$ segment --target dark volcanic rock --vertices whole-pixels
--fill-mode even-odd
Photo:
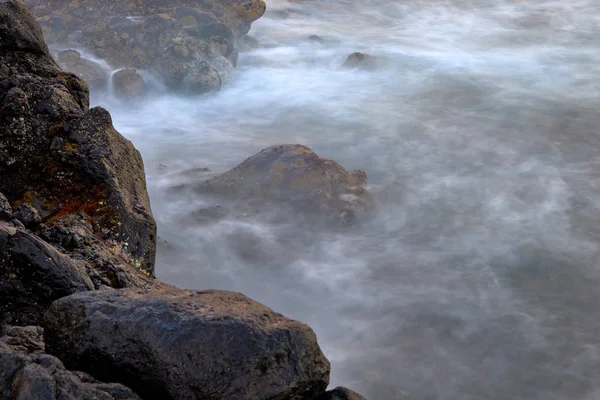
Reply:
[[[6,321],[12,324],[27,324],[37,322],[50,304],[55,300],[73,293],[93,289],[92,283],[82,263],[73,260],[32,234],[0,222],[0,321]]]
[[[45,337],[48,351],[62,359],[68,367],[84,370],[99,379],[118,381],[134,389],[143,397],[180,400],[195,399],[253,399],[283,399],[296,400],[317,398],[324,392],[329,380],[329,363],[320,350],[313,332],[307,325],[288,319],[239,293],[220,291],[183,291],[175,289],[145,292],[125,289],[100,291],[76,294],[56,301],[46,315]]]
[[[14,217],[23,223],[25,227],[31,228],[36,227],[41,222],[41,218],[38,212],[35,208],[30,205],[26,203],[22,203],[20,207],[14,212]]]
[[[152,276],[154,266],[156,225],[151,213],[141,156],[129,141],[122,137],[114,128],[109,113],[101,108],[89,109],[89,91],[86,83],[73,74],[63,72],[52,59],[44,42],[41,30],[24,3],[16,0],[0,1],[0,104],[6,105],[0,107],[0,190],[12,204],[31,204],[39,211],[43,224],[48,227],[62,224],[66,216],[80,214],[92,224],[97,245],[102,245],[107,249],[124,248],[119,265],[136,265]],[[95,250],[94,255],[109,253]]]
[[[301,210],[332,215],[337,219],[348,220],[366,212],[370,203],[369,197],[364,187],[368,178],[363,171],[348,171],[334,161],[321,158],[304,145],[277,145],[264,150],[249,158],[233,169],[219,176],[208,180],[197,188],[203,192],[213,193],[238,199],[252,199],[261,198],[289,203]]]
[[[359,394],[351,390],[344,387],[336,387],[335,389],[327,392],[321,397],[320,396],[319,400],[365,400],[365,398]]]
[[[21,3],[16,1],[7,1],[3,0],[0,4],[0,52],[15,51],[22,51],[27,53],[40,54],[44,54],[48,51],[40,25],[36,22],[29,9]]]
[[[136,70],[132,68],[125,68],[115,72],[112,78],[113,91],[117,97],[123,100],[131,100],[139,97],[145,92],[145,84],[144,80]]]
[[[0,399],[38,399],[43,400],[68,399],[129,400],[137,400],[140,398],[128,388],[120,384],[99,382],[85,373],[68,371],[58,358],[44,353],[43,333],[42,328],[35,326],[25,327],[8,327],[0,338]]]
[[[13,211],[11,206],[6,197],[1,193],[0,194],[0,220],[11,220],[13,215]]]

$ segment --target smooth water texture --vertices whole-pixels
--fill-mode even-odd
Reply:
[[[600,9],[594,0],[449,0],[363,1],[335,0],[301,1],[269,0],[267,14],[253,25],[251,33],[262,46],[241,54],[236,72],[220,93],[189,99],[158,93],[135,107],[98,95],[93,101],[110,109],[117,129],[134,142],[144,157],[153,209],[159,224],[159,235],[173,247],[158,254],[157,277],[184,288],[238,290],[293,318],[313,326],[323,350],[332,363],[332,386],[345,385],[372,399],[596,400],[600,397]],[[201,180],[229,169],[263,148],[282,143],[301,143],[349,168],[366,170],[377,205],[375,217],[355,232],[318,232],[293,213],[284,221],[260,222],[253,219],[227,219],[210,226],[189,224],[189,213],[213,203],[207,198],[173,191],[173,185]],[[377,57],[380,65],[374,72],[339,68],[349,53],[361,50]],[[310,34],[322,37],[323,43],[309,39]]]

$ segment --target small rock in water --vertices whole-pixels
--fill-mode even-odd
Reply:
[[[184,78],[183,82],[186,92],[191,95],[202,94],[213,91],[217,91],[220,89],[222,81],[220,76],[216,69],[212,67],[205,62],[201,62],[199,66],[192,71],[189,71],[188,75]]]
[[[308,38],[309,41],[313,43],[322,44],[326,43],[325,42],[325,40],[319,36],[317,35],[310,35]]]
[[[377,67],[378,61],[377,63],[377,58],[371,55],[365,53],[355,52],[348,56],[346,60],[342,65],[347,68],[351,68],[355,69],[356,68],[368,70],[371,70]]]
[[[203,208],[192,213],[190,217],[193,222],[200,224],[208,224],[217,221],[226,217],[229,213],[229,208],[218,205],[205,208]]]
[[[139,97],[145,92],[145,84],[144,80],[134,68],[125,68],[115,72],[112,81],[113,90],[116,96],[122,100],[131,100]]]
[[[291,205],[298,210],[319,215],[329,215],[338,222],[349,223],[356,217],[366,214],[372,206],[371,199],[364,186],[367,182],[367,174],[360,170],[348,171],[335,161],[322,158],[304,145],[277,145],[263,150],[243,162],[232,170],[204,182],[197,187],[199,191],[212,193],[237,200],[261,199]]]

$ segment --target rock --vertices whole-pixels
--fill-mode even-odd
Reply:
[[[8,327],[0,340],[0,399],[75,399],[124,400],[139,400],[138,396],[128,388],[122,385],[113,383],[103,383],[84,373],[68,371],[58,358],[44,353],[43,330],[35,325],[25,327]]]
[[[146,187],[143,163],[139,152],[115,130],[108,112],[100,108],[89,109],[89,88],[77,75],[62,71],[50,55],[44,42],[41,29],[23,2],[15,0],[0,2],[0,136],[0,190],[11,204],[31,204],[39,213],[45,230],[62,226],[69,230],[73,223],[91,226],[85,239],[69,232],[71,243],[65,242],[65,235],[49,235],[45,238],[60,251],[87,261],[88,271],[98,285],[146,287],[153,285],[156,225],[152,215]],[[19,210],[19,215],[30,228],[36,225],[22,215],[25,210]],[[63,57],[77,59],[77,53],[69,52]]]
[[[17,87],[12,87],[6,94],[4,101],[3,108],[4,112],[10,115],[17,116],[21,116],[27,114],[29,110],[29,102],[27,96],[24,91]]]
[[[371,55],[365,53],[355,52],[348,56],[343,65],[343,66],[347,68],[371,70],[376,68],[378,66],[378,62],[377,58]]]
[[[367,181],[367,175],[362,171],[347,171],[340,165],[334,161],[321,158],[307,147],[300,145],[277,145],[264,150],[246,160],[233,169],[219,176],[212,178],[197,186],[197,190],[206,193],[212,193],[237,199],[266,199],[292,204],[299,210],[323,214],[330,214],[339,221],[346,222],[368,211],[370,204],[369,196],[363,186]]]
[[[99,291],[77,294],[55,301],[46,315],[45,335],[47,351],[61,358],[69,368],[81,369],[102,380],[118,381],[132,388],[143,397],[180,400],[197,399],[266,399],[315,399],[323,393],[329,381],[329,363],[320,351],[313,331],[306,325],[289,319],[238,293],[222,291],[184,291],[176,289],[144,291],[125,289]]]
[[[196,69],[185,77],[183,81],[186,93],[192,95],[201,94],[219,90],[221,86],[221,77],[217,71],[209,65],[205,63],[201,63]]]
[[[125,68],[119,70],[114,73],[112,79],[113,91],[117,97],[123,100],[131,100],[139,97],[145,92],[145,84],[144,80],[134,68]]]
[[[28,7],[19,1],[3,1],[0,4],[0,52],[15,51],[21,51],[37,55],[46,54],[48,51],[41,28],[31,13]]]
[[[309,41],[313,43],[320,44],[324,44],[325,42],[325,40],[319,36],[317,35],[310,35],[308,38]]]
[[[8,220],[6,221],[12,220],[13,216],[13,211],[11,206],[6,197],[1,193],[0,194],[0,220]]]
[[[14,213],[14,217],[23,223],[23,225],[29,228],[32,228],[40,224],[41,218],[37,210],[33,207],[27,203],[23,203]]]
[[[21,230],[0,222],[0,321],[6,321],[11,324],[26,324],[37,323],[50,304],[55,300],[74,293],[93,289],[92,283],[86,272],[84,265],[63,254],[31,233]]]
[[[62,50],[57,56],[59,64],[64,70],[75,74],[83,80],[93,89],[106,89],[109,77],[108,71],[99,64],[81,57],[81,54],[75,50]]]
[[[229,214],[229,209],[222,206],[219,205],[203,208],[192,213],[186,221],[187,223],[192,222],[195,224],[209,224],[215,222],[224,218]]]
[[[243,46],[243,38],[248,32],[252,23],[264,14],[266,6],[263,0],[204,0],[200,1],[180,0],[165,2],[161,0],[147,0],[136,2],[123,1],[67,0],[54,0],[50,8],[47,2],[36,0],[28,0],[44,27],[44,31],[54,39],[64,41],[67,32],[75,46],[88,49],[96,56],[104,59],[111,65],[128,68],[144,69],[166,84],[172,90],[187,92],[186,88],[191,84],[202,89],[191,93],[201,93],[219,88],[221,80],[226,81],[237,63],[238,55]],[[199,73],[198,68],[203,62],[216,71],[210,81],[198,77],[209,75]],[[73,71],[88,81],[89,77],[82,75],[79,68],[62,65],[68,70]],[[136,19],[124,17],[133,15]]]
[[[319,398],[319,400],[365,400],[365,398],[359,394],[351,390],[344,387],[336,387],[334,390],[326,392],[324,395]]]

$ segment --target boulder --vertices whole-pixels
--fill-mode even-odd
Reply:
[[[318,398],[325,390],[329,380],[329,363],[320,350],[314,333],[308,326],[285,317],[239,293],[220,291],[185,291],[176,289],[143,291],[124,289],[82,293],[63,298],[52,304],[45,318],[46,351],[59,357],[70,368],[81,369],[102,380],[117,381],[130,387],[145,398],[188,400],[234,399],[275,399],[306,400]]]
[[[343,62],[343,67],[353,69],[374,70],[379,64],[379,60],[375,57],[366,53],[354,52],[348,56],[344,63]]]
[[[135,69],[131,68],[124,68],[115,72],[112,77],[112,88],[115,95],[122,100],[131,100],[139,97],[145,92],[145,81]]]
[[[327,392],[318,399],[320,400],[366,400],[363,396],[351,390],[344,387],[337,387],[332,390]]]
[[[73,260],[31,233],[13,227],[0,221],[0,323],[4,321],[13,324],[26,324],[37,323],[50,304],[57,299],[81,291],[90,290],[94,288],[83,263]]]
[[[266,199],[291,204],[301,211],[313,212],[320,215],[327,214],[342,222],[348,222],[368,211],[370,204],[370,199],[364,187],[367,181],[367,175],[362,171],[348,171],[334,161],[321,158],[306,146],[298,145],[278,145],[263,150],[243,162],[231,170],[204,182],[195,188],[201,192],[215,194],[234,199]]]
[[[58,358],[44,353],[43,330],[38,326],[16,327],[6,327],[4,334],[0,338],[0,399],[86,399],[111,400],[140,400],[138,396],[128,388],[120,384],[110,383],[103,383],[82,372],[75,372],[67,370]]]
[[[96,251],[91,254],[79,254],[90,260],[96,260],[99,254],[120,253],[118,265],[135,266],[152,277],[154,266],[156,225],[151,213],[142,160],[138,151],[114,129],[109,113],[100,107],[89,110],[89,90],[87,84],[74,74],[63,72],[50,55],[39,26],[25,4],[17,0],[0,1],[0,106],[0,190],[11,204],[30,204],[38,211],[44,226],[51,227],[63,224],[67,216],[78,214],[92,225],[96,244],[104,247],[106,251]]]
[[[108,71],[99,64],[90,60],[83,58],[79,52],[73,49],[60,51],[57,56],[59,64],[64,70],[75,74],[83,80],[93,89],[105,89],[107,86],[109,75]]]

